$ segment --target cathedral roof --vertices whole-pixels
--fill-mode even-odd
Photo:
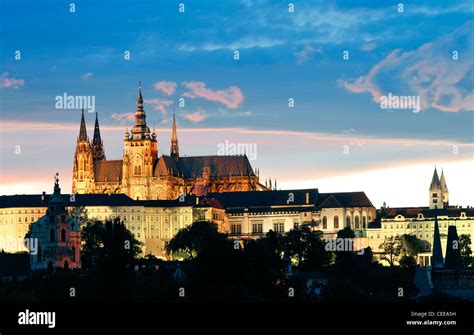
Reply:
[[[101,161],[94,161],[94,177],[96,182],[100,182],[109,181],[107,182],[122,181],[122,170],[123,160],[103,160]]]
[[[180,157],[178,161],[178,168],[185,178],[201,177],[206,168],[209,168],[209,177],[226,177],[243,175],[244,176],[253,176],[255,175],[248,159],[246,156],[197,156],[193,157]]]
[[[394,218],[398,215],[401,215],[406,218],[417,218],[418,214],[422,214],[426,218],[433,218],[437,216],[459,217],[463,211],[466,215],[470,217],[474,216],[474,208],[461,208],[453,206],[441,209],[431,209],[427,207],[417,207],[395,208],[387,208],[383,218]]]
[[[441,187],[440,185],[440,181],[438,176],[436,168],[435,169],[433,174],[432,181],[430,187],[430,189],[436,189]]]
[[[318,208],[339,208],[362,207],[374,207],[373,205],[365,193],[366,192],[343,192],[339,193],[320,193],[319,195]]]

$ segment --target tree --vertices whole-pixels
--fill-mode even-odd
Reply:
[[[407,255],[403,255],[400,259],[399,263],[401,268],[415,268],[417,264],[416,259],[414,256]]]
[[[346,245],[345,241],[350,240],[352,244],[349,246],[349,250],[337,251],[335,252],[336,258],[336,263],[340,265],[344,268],[349,268],[353,263],[353,259],[354,255],[352,251],[353,251],[353,239],[355,238],[355,234],[353,230],[349,227],[345,227],[344,229],[338,231],[337,236],[337,240],[343,240],[345,245]]]
[[[118,218],[111,221],[106,221],[105,224],[100,221],[92,221],[86,222],[82,229],[81,235],[82,241],[81,255],[83,263],[83,267],[98,270],[109,271],[107,270],[117,271],[124,270],[134,265],[134,262],[141,253],[141,242],[135,239],[133,235]]]
[[[294,260],[301,269],[310,270],[316,270],[329,263],[330,257],[329,253],[325,249],[325,243],[322,238],[322,231],[311,231],[309,227],[304,226],[290,230],[282,239],[282,250],[284,255]]]
[[[400,253],[403,255],[412,257],[416,259],[417,255],[424,250],[424,242],[416,237],[415,235],[405,234],[404,235],[398,236],[397,237],[400,249]]]
[[[459,236],[459,246],[462,262],[464,267],[469,267],[472,263],[471,238],[469,234],[462,234],[460,235]]]
[[[211,245],[228,239],[225,234],[218,232],[217,225],[207,221],[196,221],[191,225],[179,230],[177,234],[172,238],[166,248],[168,253],[175,257],[182,257],[186,259],[191,259],[195,258],[204,251]]]
[[[389,236],[391,237],[386,237],[382,243],[379,247],[382,251],[382,255],[381,259],[387,261],[390,265],[392,267],[394,266],[396,261],[399,256],[401,251],[400,249],[400,245],[397,237]]]

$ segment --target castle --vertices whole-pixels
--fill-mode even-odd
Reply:
[[[93,138],[89,143],[83,112],[82,112],[80,128],[74,158],[72,192],[76,194],[125,194],[135,200],[166,200],[175,199],[184,194],[204,195],[210,192],[226,192],[264,190],[268,188],[259,182],[259,176],[254,171],[246,155],[236,156],[210,156],[180,157],[175,116],[173,122],[170,155],[158,155],[158,146],[157,135],[155,131],[151,132],[146,123],[146,114],[143,107],[143,100],[140,86],[139,86],[135,123],[130,132],[127,130],[124,135],[124,148],[122,160],[106,160],[103,142],[101,138],[97,112]]]

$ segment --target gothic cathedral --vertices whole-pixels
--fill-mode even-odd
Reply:
[[[204,195],[209,192],[226,192],[260,190],[264,190],[268,188],[259,182],[259,175],[255,173],[246,156],[210,156],[180,157],[175,116],[173,122],[170,155],[158,155],[157,133],[151,132],[146,123],[146,114],[143,107],[143,100],[140,86],[138,96],[135,123],[130,132],[127,130],[124,135],[124,148],[122,160],[106,160],[103,142],[101,138],[97,112],[96,115],[94,132],[92,143],[88,140],[84,115],[82,111],[79,135],[77,141],[74,158],[72,192],[77,194],[98,193],[112,194],[123,193],[134,199],[143,200],[165,199],[169,200],[178,198],[182,194]]]

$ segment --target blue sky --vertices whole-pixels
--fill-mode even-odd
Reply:
[[[452,195],[459,203],[472,204],[468,190],[474,183],[461,178],[462,174],[473,168],[473,142],[474,6],[465,1],[404,1],[403,12],[398,12],[397,1],[294,1],[294,12],[288,12],[288,1],[182,1],[75,1],[75,13],[70,12],[69,1],[2,1],[0,5],[0,49],[1,165],[2,193],[35,193],[50,186],[44,185],[57,170],[64,176],[65,189],[70,189],[72,162],[80,115],[78,110],[59,110],[55,108],[55,97],[62,94],[95,96],[108,159],[120,159],[122,152],[122,134],[135,107],[138,81],[142,81],[148,124],[157,126],[160,152],[168,155],[170,116],[176,110],[181,153],[191,155],[216,154],[216,145],[225,141],[256,143],[259,155],[252,164],[260,169],[262,178],[277,178],[281,187],[326,187],[321,191],[366,190],[376,206],[384,200],[395,205],[425,205],[427,189],[434,165],[450,167],[446,172]],[[407,109],[393,110],[380,109],[379,98],[388,94],[421,96],[421,113]],[[396,170],[386,177],[386,188],[372,181],[369,172],[379,173],[395,167],[417,169],[412,182]],[[396,188],[408,183],[414,188],[412,197],[402,196]],[[90,137],[94,115],[88,115],[87,119]],[[178,98],[185,98],[185,109],[177,106]],[[31,175],[31,165],[38,166],[36,177]],[[294,108],[287,107],[289,98],[296,100]],[[179,3],[185,3],[185,13],[179,13]],[[15,51],[21,51],[21,60],[15,60]],[[124,60],[124,51],[130,51],[130,60]],[[343,60],[343,51],[349,51],[349,60]],[[458,59],[453,60],[452,51],[458,51]],[[21,155],[15,154],[16,146],[21,146]],[[343,155],[344,146],[349,147],[349,155]],[[233,59],[237,49],[241,59]]]

